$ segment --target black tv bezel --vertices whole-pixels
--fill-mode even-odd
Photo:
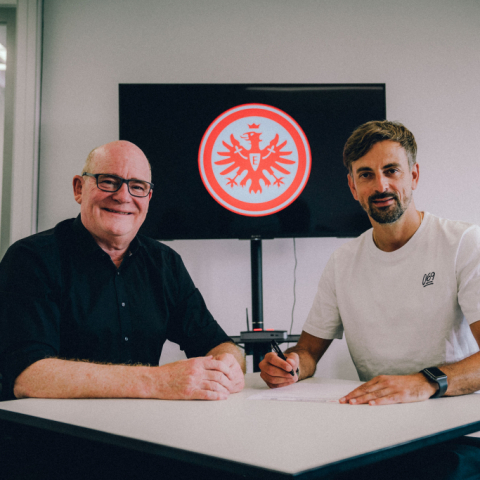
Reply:
[[[386,118],[386,87],[385,83],[351,84],[279,84],[239,83],[229,84],[187,83],[178,84],[168,83],[161,84],[119,84],[119,112],[120,134],[119,138],[132,141],[144,149],[143,145],[138,143],[135,138],[124,134],[124,126],[122,122],[122,90],[130,88],[164,88],[168,90],[174,90],[180,88],[233,89],[237,88],[252,90],[272,91],[305,90],[340,91],[382,89],[383,113],[375,118],[364,119],[366,121],[376,119],[381,120]],[[233,235],[229,234],[201,235],[196,232],[189,234],[176,235],[152,233],[151,229],[152,216],[150,212],[140,232],[159,240],[198,240],[221,239],[247,239],[258,238],[262,239],[285,238],[310,238],[333,237],[356,237],[371,226],[365,213],[357,203],[358,208],[355,214],[362,226],[361,228],[352,228],[349,232],[347,229],[316,232],[311,227],[308,231],[296,232],[290,231],[286,233],[278,232],[271,234],[261,231],[255,231],[252,227],[248,233]],[[262,103],[277,106],[276,104],[267,101],[259,102],[242,101],[234,102],[219,109],[218,114],[222,113],[228,109],[243,103]],[[155,184],[153,204],[161,193],[161,182],[156,175],[153,180]],[[156,173],[155,161],[152,161],[152,173]],[[205,125],[205,130],[214,119],[212,117]],[[361,123],[353,124],[350,132]],[[293,204],[300,199],[305,192],[304,190]],[[218,208],[224,208],[212,198]],[[240,215],[229,210],[228,215]],[[346,178],[347,172],[345,169],[345,186],[347,185]],[[151,161],[152,155],[146,152]],[[312,166],[314,161],[312,153]],[[338,160],[341,164],[341,156]],[[247,217],[251,219],[259,217]]]

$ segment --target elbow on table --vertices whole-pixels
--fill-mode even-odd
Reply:
[[[15,381],[13,389],[13,392],[16,399],[28,398],[34,395],[29,394],[28,383],[21,380],[21,374],[20,374]]]
[[[31,367],[36,364],[32,364],[20,373],[15,380],[13,388],[13,393],[16,399],[34,397],[40,396],[36,393],[36,386],[38,382],[35,377],[35,368]]]

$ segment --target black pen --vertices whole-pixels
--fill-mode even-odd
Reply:
[[[271,341],[271,344],[272,348],[279,357],[285,361],[287,361],[287,360],[283,353],[280,349],[277,343],[273,338]],[[295,376],[293,369],[289,372],[292,376]],[[296,373],[298,374],[299,372],[298,367]]]

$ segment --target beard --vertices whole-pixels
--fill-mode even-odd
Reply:
[[[368,198],[368,206],[362,203],[362,207],[371,218],[380,224],[390,224],[398,221],[407,209],[411,201],[412,197],[410,196],[406,198],[404,203],[402,204],[398,196],[394,193],[384,193],[382,194],[374,194]],[[395,202],[393,205],[384,207],[377,207],[373,202],[377,199],[393,198]]]

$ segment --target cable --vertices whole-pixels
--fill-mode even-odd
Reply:
[[[289,334],[290,336],[292,333],[293,326],[294,320],[294,313],[296,302],[296,275],[297,263],[296,244],[296,240],[297,239],[293,238],[294,256],[295,261],[294,268],[294,272],[293,278],[294,276],[293,287],[293,298],[294,298],[292,307],[291,318],[291,322]],[[288,341],[288,347],[289,345],[290,341],[289,343]]]

